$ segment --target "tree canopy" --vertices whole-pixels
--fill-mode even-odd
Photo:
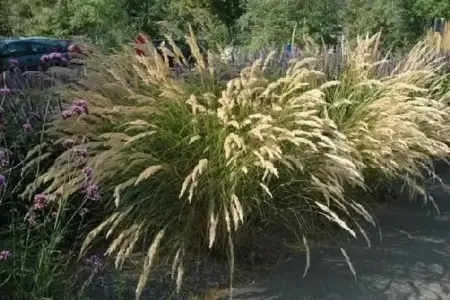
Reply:
[[[108,46],[132,39],[138,31],[143,31],[152,36],[159,37],[168,32],[180,35],[186,32],[187,25],[191,24],[197,33],[204,38],[223,45],[233,40],[243,45],[256,48],[273,43],[286,43],[291,40],[294,27],[298,35],[306,35],[332,44],[341,33],[349,37],[383,30],[384,42],[392,48],[401,48],[415,42],[436,17],[450,19],[450,1],[446,0],[256,0],[36,0],[0,0],[1,13],[0,24],[0,35],[24,35],[85,36],[96,42]]]

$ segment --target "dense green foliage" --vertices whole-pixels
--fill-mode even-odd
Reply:
[[[117,42],[128,41],[133,38],[137,31],[143,31],[153,36],[161,35],[169,31],[177,33],[186,32],[186,26],[189,22],[201,36],[215,43],[224,44],[232,40],[255,47],[270,43],[285,43],[289,41],[295,27],[298,34],[306,34],[331,44],[342,33],[352,37],[358,34],[374,33],[382,27],[384,40],[389,46],[403,48],[416,42],[423,34],[425,29],[431,26],[434,18],[450,18],[450,2],[446,0],[317,0],[296,1],[292,0],[232,0],[228,1],[212,0],[106,0],[24,1],[1,0],[2,14],[0,21],[0,35],[16,35],[20,34],[65,36],[82,35],[91,38],[94,42],[109,46],[117,45]]]

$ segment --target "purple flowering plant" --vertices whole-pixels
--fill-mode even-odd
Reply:
[[[85,114],[89,114],[88,105],[86,100],[82,99],[77,99],[72,102],[72,103],[70,107],[62,112],[61,115],[63,119],[67,119],[73,116],[79,116]]]
[[[11,90],[8,88],[6,87],[2,87],[4,88],[0,88],[0,95],[6,96],[11,94]]]
[[[7,107],[0,107],[0,124],[6,136],[4,142],[5,146],[0,148],[0,205],[0,213],[4,202],[19,208],[13,213],[7,213],[14,225],[0,234],[0,286],[8,288],[12,294],[6,296],[10,299],[21,299],[20,291],[16,288],[34,280],[30,275],[35,276],[41,281],[34,283],[32,289],[22,291],[34,295],[48,295],[49,290],[43,291],[51,285],[52,289],[57,287],[60,280],[67,270],[69,261],[62,259],[65,250],[59,255],[63,243],[67,243],[74,236],[78,238],[82,233],[73,229],[81,230],[89,220],[89,204],[101,201],[100,186],[94,182],[92,169],[87,168],[80,172],[85,178],[81,192],[82,199],[75,197],[68,197],[57,191],[37,190],[30,190],[30,194],[21,194],[30,201],[17,201],[9,196],[10,190],[16,188],[12,185],[20,175],[20,171],[25,172],[22,166],[26,166],[28,160],[23,160],[26,153],[22,154],[15,148],[6,146],[20,140],[31,143],[23,145],[29,150],[36,146],[35,142],[44,143],[48,137],[40,134],[41,126],[45,121],[45,117],[41,118],[36,112]],[[64,145],[72,160],[85,160],[87,156],[87,148],[83,146],[84,139],[66,139]],[[58,110],[51,111],[68,117],[85,115],[89,114],[87,101],[83,99],[75,99],[66,111]],[[19,102],[16,95],[11,95],[10,90],[6,87],[0,91],[0,97],[8,100],[4,105],[14,105]],[[101,262],[93,258],[91,263],[93,271],[99,271],[102,267]],[[40,258],[44,257],[43,263],[49,266],[41,267],[36,263]],[[25,241],[16,240],[28,235],[31,237]],[[21,271],[22,266],[26,268],[28,273]],[[19,119],[14,115],[17,111],[20,115]],[[26,210],[26,215],[20,212]],[[48,148],[42,148],[44,152]]]
[[[65,64],[69,62],[69,56],[65,54],[58,52],[55,50],[54,52],[42,55],[40,59],[41,62],[47,65],[53,65],[58,64],[60,63]]]
[[[85,167],[82,171],[84,172],[85,178],[83,182],[81,187],[84,189],[87,198],[96,201],[100,201],[101,199],[100,190],[98,185],[93,182],[93,172],[91,168],[89,167]]]
[[[5,260],[9,259],[12,254],[9,250],[3,250],[1,251],[0,252],[0,262],[3,261],[7,261]]]

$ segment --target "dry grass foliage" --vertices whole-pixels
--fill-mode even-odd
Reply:
[[[158,258],[172,259],[173,277],[180,289],[186,254],[208,248],[228,251],[233,265],[235,235],[252,217],[289,212],[286,222],[297,222],[302,230],[305,214],[320,215],[337,224],[354,237],[366,236],[358,222],[360,218],[374,224],[374,220],[363,205],[346,197],[345,190],[348,186],[364,189],[371,178],[364,178],[365,170],[375,170],[389,177],[402,178],[419,190],[416,180],[424,169],[430,170],[430,158],[448,156],[449,110],[444,104],[444,96],[434,91],[440,87],[439,62],[427,58],[431,50],[422,44],[414,49],[392,74],[379,78],[372,68],[384,62],[374,61],[377,37],[359,41],[358,46],[347,54],[348,66],[337,81],[326,82],[324,74],[316,68],[316,59],[312,57],[293,62],[283,76],[270,81],[264,72],[267,61],[259,61],[238,73],[223,65],[211,53],[207,64],[200,56],[193,33],[187,39],[197,59],[195,67],[189,71],[179,52],[171,53],[186,70],[177,77],[168,66],[167,58],[160,56],[152,49],[152,57],[138,57],[129,51],[109,56],[94,56],[89,66],[88,77],[78,88],[66,91],[69,95],[89,100],[89,114],[65,120],[57,118],[52,125],[51,133],[63,140],[72,139],[74,144],[55,159],[54,163],[26,192],[31,193],[38,188],[45,188],[45,193],[75,194],[84,178],[80,169],[87,165],[93,168],[95,181],[100,185],[108,216],[88,235],[81,250],[82,256],[96,238],[112,239],[107,254],[116,256],[116,266],[120,267],[139,241],[149,237],[153,238],[136,291],[136,300],[140,297],[152,266]],[[26,170],[50,154],[31,152]],[[87,156],[77,156],[76,149],[87,150]],[[224,73],[232,77],[229,81],[222,80]],[[307,241],[304,232],[299,232],[307,247]]]
[[[442,33],[436,32],[432,29],[428,30],[426,36],[426,41],[437,49],[443,51],[450,51],[450,21],[446,21],[444,25],[443,31]]]
[[[417,45],[388,73],[382,65],[391,63],[388,59],[376,60],[377,53],[372,50],[377,48],[379,35],[359,42],[358,47],[347,56],[348,67],[342,75],[338,88],[328,95],[329,108],[326,114],[335,121],[360,156],[358,160],[364,163],[367,172],[374,171],[387,180],[400,179],[413,191],[427,197],[426,192],[422,187],[424,170],[426,175],[433,174],[432,159],[445,159],[449,153],[449,111],[448,102],[450,94],[446,90],[445,82],[448,77],[443,71],[446,63],[431,44],[422,42]]]

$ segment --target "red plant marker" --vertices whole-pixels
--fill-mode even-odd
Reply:
[[[135,39],[135,43],[138,44],[146,44],[150,42],[149,38],[143,33],[139,33],[137,37]],[[145,54],[142,50],[138,49],[135,49],[136,53],[139,55],[140,55],[144,56]]]

